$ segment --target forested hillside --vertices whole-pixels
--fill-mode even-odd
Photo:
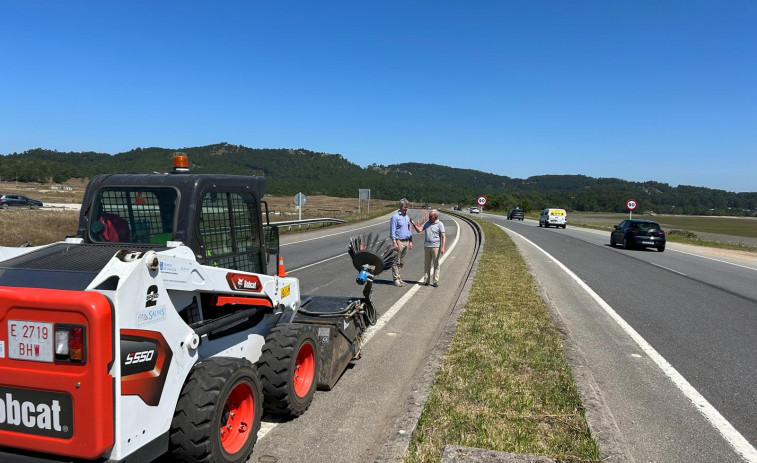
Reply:
[[[613,178],[594,178],[581,175],[545,175],[519,179],[468,169],[453,168],[431,164],[407,163],[385,166],[376,164],[363,168],[336,154],[319,153],[303,149],[257,149],[225,143],[200,147],[184,148],[179,150],[189,155],[191,172],[264,175],[268,178],[269,192],[276,195],[292,195],[300,191],[308,195],[355,197],[359,188],[369,188],[373,198],[394,200],[404,197],[417,202],[471,205],[480,194],[488,197],[488,209],[506,209],[519,205],[527,211],[552,206],[579,211],[622,212],[627,199],[636,199],[641,210],[662,213],[754,216],[757,211],[757,192],[737,193],[692,186],[676,186],[652,181],[640,183]],[[61,152],[37,149],[0,156],[0,180],[23,182],[62,182],[72,178],[87,178],[99,173],[136,172],[165,172],[171,164],[171,158],[177,150],[162,148],[137,148],[127,152],[114,154],[87,152]]]

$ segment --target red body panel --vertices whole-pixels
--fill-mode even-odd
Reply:
[[[97,292],[0,287],[0,340],[5,344],[6,355],[0,359],[0,385],[13,391],[30,390],[39,395],[48,394],[52,397],[66,395],[71,398],[72,410],[67,411],[72,417],[73,430],[69,438],[64,438],[34,434],[34,430],[21,432],[7,429],[0,429],[0,446],[81,458],[91,459],[101,456],[114,445],[114,403],[113,380],[108,372],[113,361],[113,349],[112,308],[107,298]],[[8,320],[20,320],[53,323],[80,324],[86,326],[86,365],[58,362],[42,362],[12,359],[8,355]],[[35,413],[30,404],[29,410]]]

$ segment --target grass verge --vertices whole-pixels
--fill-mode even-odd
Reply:
[[[451,444],[517,453],[541,455],[568,462],[600,460],[600,450],[591,435],[570,369],[563,355],[561,335],[553,325],[548,311],[516,246],[502,230],[489,222],[478,220],[486,235],[485,248],[464,312],[458,321],[456,333],[441,366],[405,459],[407,463],[440,461],[444,445]]]

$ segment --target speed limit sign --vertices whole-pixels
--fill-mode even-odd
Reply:
[[[628,210],[632,211],[636,209],[637,207],[637,203],[635,200],[631,199],[629,199],[626,204]]]
[[[479,196],[477,199],[477,201],[478,205],[482,207],[486,205],[487,203],[487,198],[484,196]]]

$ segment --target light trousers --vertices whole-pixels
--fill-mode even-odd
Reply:
[[[439,283],[440,267],[440,258],[439,247],[424,247],[424,282],[431,284]],[[433,267],[433,281],[430,279],[432,267]]]
[[[394,281],[401,280],[401,274],[409,247],[409,241],[405,241],[397,240],[398,248],[396,257],[394,263],[392,267],[392,273]]]

